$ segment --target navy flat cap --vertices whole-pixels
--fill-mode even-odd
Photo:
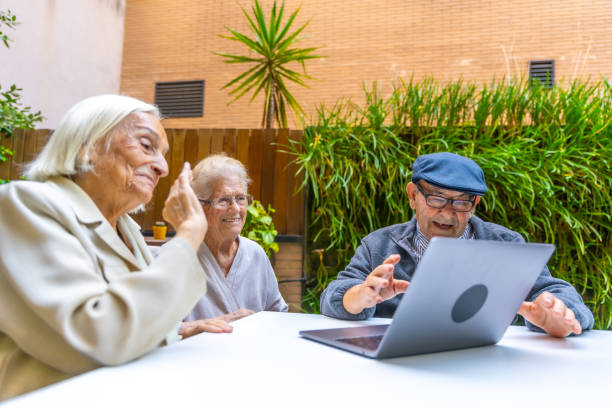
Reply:
[[[423,180],[440,188],[482,196],[488,191],[482,169],[471,159],[455,154],[447,152],[420,155],[414,162],[413,169],[412,182]]]

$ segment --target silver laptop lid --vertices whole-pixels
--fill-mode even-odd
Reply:
[[[500,241],[465,240],[435,237],[431,241],[424,256],[419,263],[409,287],[398,307],[391,323],[376,354],[380,358],[472,347],[497,343],[513,320],[522,302],[528,294],[544,266],[554,251],[554,245],[519,243]]]

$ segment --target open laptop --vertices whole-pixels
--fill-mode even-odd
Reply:
[[[299,331],[300,336],[372,358],[387,358],[490,345],[498,342],[514,319],[517,311],[528,294],[544,266],[554,251],[554,245],[497,241],[465,240],[435,237],[431,241],[413,276],[411,284],[402,298],[390,324],[345,328]]]

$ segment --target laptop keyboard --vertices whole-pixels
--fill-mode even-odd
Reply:
[[[375,351],[378,347],[381,341],[382,341],[383,335],[377,335],[373,336],[369,336],[348,338],[335,339],[338,341],[346,343],[360,347],[368,350]]]

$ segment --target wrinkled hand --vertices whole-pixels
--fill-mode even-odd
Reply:
[[[190,184],[193,177],[189,163],[186,162],[180,174],[172,186],[168,197],[165,202],[162,214],[165,220],[173,226],[176,232],[176,236],[184,238],[190,243],[196,252],[204,238],[208,227],[207,221],[201,206]]]
[[[220,318],[212,318],[208,319],[202,319],[194,321],[188,322],[183,322],[179,330],[179,334],[184,338],[187,338],[192,336],[203,332],[216,333],[231,333],[233,329],[226,321]]]
[[[254,314],[255,312],[249,309],[241,308],[231,313],[225,314],[217,317],[217,319],[221,319],[229,323],[240,319],[250,315]]]
[[[343,306],[349,313],[356,314],[360,313],[364,309],[374,306],[379,303],[406,291],[410,283],[404,280],[397,280],[393,278],[394,267],[400,260],[400,256],[396,254],[388,257],[382,264],[377,267],[368,275],[363,283],[352,287],[345,294],[343,298]]]
[[[555,337],[566,337],[571,333],[580,334],[582,329],[580,324],[575,317],[574,312],[570,309],[559,299],[549,292],[544,292],[538,296],[534,302],[523,302],[518,312],[522,316],[528,321],[544,330],[548,334]]]

